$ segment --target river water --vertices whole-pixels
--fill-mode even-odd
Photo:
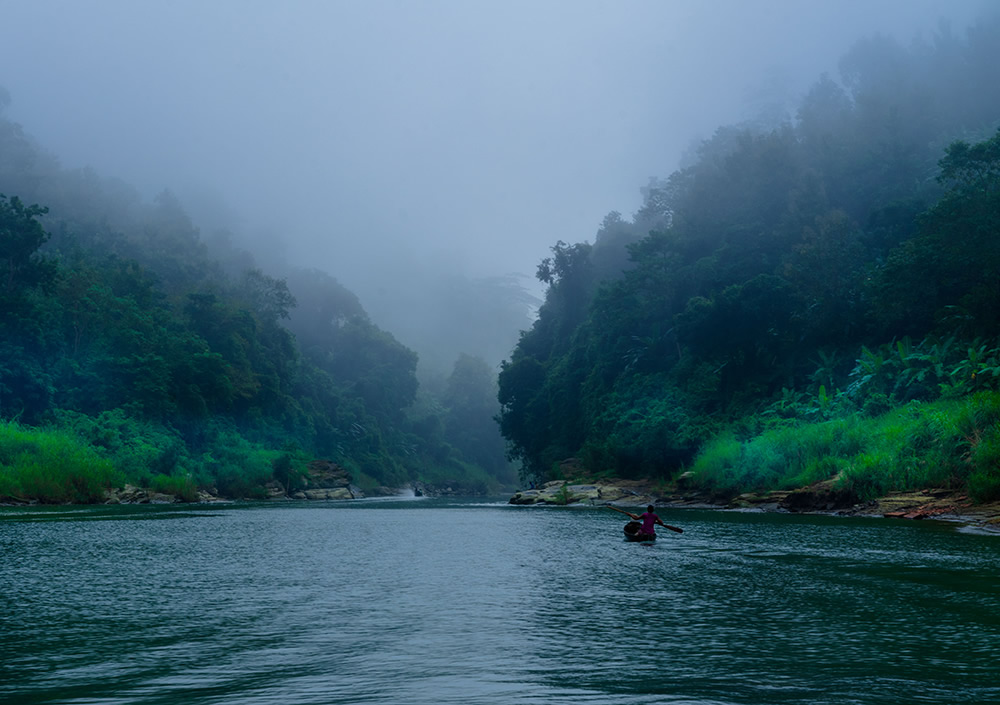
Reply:
[[[599,508],[514,507],[498,502],[420,499],[348,502],[73,508],[0,508],[0,702],[9,705],[44,703],[281,705],[351,703],[419,704],[519,704],[1000,703],[1000,536],[981,534],[947,523],[667,509],[660,516],[686,533],[663,532],[655,545],[625,543],[622,516]]]

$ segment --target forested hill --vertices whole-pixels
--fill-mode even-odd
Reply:
[[[0,496],[51,501],[95,501],[109,485],[132,483],[193,497],[203,488],[233,497],[263,497],[269,484],[294,491],[311,459],[322,458],[338,462],[363,489],[401,486],[419,481],[467,492],[494,491],[515,481],[493,418],[497,411],[495,375],[484,360],[460,355],[449,378],[432,394],[417,389],[417,355],[371,321],[355,296],[322,271],[294,271],[280,279],[260,271],[250,254],[233,247],[226,232],[204,237],[169,191],[148,204],[130,186],[87,170],[66,170],[18,125],[0,116],[0,378]]]
[[[591,473],[669,478],[690,469],[688,480],[718,493],[789,487],[833,478],[862,496],[926,485],[968,487],[978,499],[1000,497],[1000,208],[1000,89],[1000,18],[983,19],[961,36],[943,28],[931,38],[904,46],[882,35],[859,42],[841,59],[839,79],[820,77],[785,124],[724,126],[700,146],[690,165],[644,188],[644,204],[631,221],[611,212],[592,243],[556,244],[537,272],[548,287],[537,321],[523,336],[499,375],[503,433],[533,478],[557,478],[565,458]]]

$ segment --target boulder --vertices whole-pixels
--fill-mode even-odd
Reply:
[[[571,484],[559,480],[547,482],[538,489],[519,490],[509,500],[510,504],[530,505],[537,504],[559,505],[570,504],[582,504],[597,505],[608,504],[633,507],[642,507],[659,502],[657,498],[646,484],[640,481],[624,480],[612,482],[602,481],[591,484]]]
[[[595,485],[586,485],[581,484],[577,485],[567,485],[567,493],[571,502],[588,502],[592,503],[602,499],[602,489]]]
[[[858,496],[849,490],[835,488],[832,482],[826,481],[802,489],[791,491],[780,501],[779,507],[792,512],[831,511],[850,508],[856,505],[859,501]]]
[[[163,493],[153,492],[148,495],[148,502],[152,504],[171,504],[179,501],[175,495]]]
[[[635,493],[617,485],[601,485],[598,500],[603,503],[616,503],[621,500],[628,500],[631,504],[631,499],[636,496]]]
[[[347,488],[320,488],[318,489],[309,489],[304,491],[305,498],[311,500],[321,500],[352,499],[350,492]]]
[[[510,504],[521,504],[525,505],[538,504],[563,505],[569,504],[588,503],[593,504],[606,501],[603,495],[605,487],[594,484],[569,484],[562,481],[553,481],[544,484],[540,489],[521,490],[508,500]],[[617,498],[621,496],[621,492],[611,492],[612,497]]]
[[[117,498],[119,503],[126,504],[140,504],[149,503],[149,492],[145,489],[134,486],[126,483],[125,487],[117,491]]]
[[[538,503],[541,491],[536,489],[517,491],[509,500],[508,504],[523,505],[530,505]]]
[[[332,461],[319,459],[313,461],[308,464],[303,488],[295,491],[289,495],[291,499],[304,500],[336,500],[358,498],[365,496],[361,489],[351,483],[351,478],[347,471]],[[273,492],[268,486],[269,498],[281,497],[285,494],[278,484],[279,492]]]

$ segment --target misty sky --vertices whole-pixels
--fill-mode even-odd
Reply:
[[[376,273],[437,258],[475,276],[519,272],[530,275],[553,242],[591,240],[604,214],[615,209],[629,217],[640,205],[639,189],[651,175],[668,176],[693,141],[781,100],[792,102],[825,70],[836,76],[836,61],[856,39],[881,30],[907,41],[946,15],[959,31],[984,2],[949,0],[779,0],[437,1],[85,0],[0,0],[0,82],[12,96],[8,112],[68,167],[92,166],[104,175],[122,177],[149,197],[168,186],[198,213],[204,210],[193,194],[210,193],[240,215],[242,232],[268,230],[284,239],[291,262],[324,268],[350,287],[362,290]],[[216,217],[204,211],[202,223],[211,228]]]

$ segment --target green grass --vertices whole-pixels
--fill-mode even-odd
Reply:
[[[720,494],[738,494],[743,492],[788,489],[836,478],[840,487],[852,490],[861,499],[870,499],[892,492],[937,487],[967,490],[973,499],[980,502],[1000,499],[1000,393],[989,391],[959,399],[907,405],[875,417],[858,414],[823,422],[773,429],[741,442],[730,436],[720,436],[707,443],[693,463],[694,482],[704,490]]]
[[[199,489],[215,489],[225,497],[246,498],[266,497],[266,485],[275,478],[275,460],[284,453],[249,441],[231,427],[223,426],[206,430],[205,450],[194,454],[177,433],[166,427],[128,417],[118,409],[92,417],[66,412],[55,418],[58,426],[50,428],[23,427],[16,423],[0,423],[0,497],[47,503],[91,503],[103,501],[105,490],[128,483],[177,496],[188,502],[198,501]]]
[[[149,486],[153,491],[176,496],[186,502],[197,502],[199,499],[198,488],[197,484],[190,475],[178,476],[160,475],[153,476]]]
[[[13,422],[0,424],[0,496],[50,503],[95,503],[104,500],[104,491],[117,484],[119,476],[112,463],[72,434],[61,431],[24,428]]]
[[[292,491],[303,486],[307,463],[316,456],[286,442],[280,449],[267,437],[225,418],[210,418],[183,429],[134,416],[120,408],[90,416],[63,409],[53,415],[50,428],[34,428],[0,422],[0,497],[52,503],[86,503],[103,501],[105,490],[130,484],[179,497],[186,501],[197,501],[201,489],[229,498],[263,499],[268,496],[268,485],[275,481]],[[432,461],[417,455],[402,463],[376,444],[375,449],[359,450],[335,458],[363,490],[372,492],[383,486],[398,487],[417,481],[467,494],[486,494],[501,491],[499,482],[480,467],[453,457]]]

